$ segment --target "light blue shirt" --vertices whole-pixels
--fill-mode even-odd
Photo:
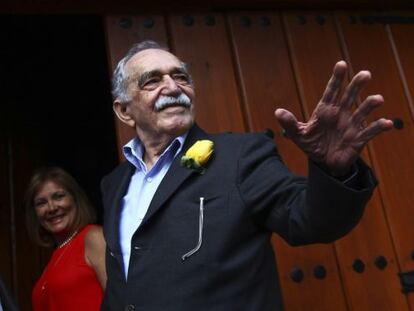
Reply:
[[[127,191],[122,201],[122,209],[120,217],[120,244],[123,257],[125,276],[127,280],[131,248],[131,240],[133,235],[140,225],[148,209],[154,195],[157,189],[172,163],[181,150],[187,134],[185,134],[174,139],[171,143],[161,155],[149,172],[142,158],[143,152],[143,146],[137,137],[127,143],[123,148],[123,152],[125,157],[130,163],[134,165],[136,169],[132,177]]]

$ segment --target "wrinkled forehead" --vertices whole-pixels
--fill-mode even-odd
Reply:
[[[126,72],[129,77],[138,76],[146,72],[156,71],[165,72],[169,72],[173,69],[182,67],[182,62],[174,55],[169,52],[163,50],[157,49],[146,49],[136,54],[126,63],[125,68]]]

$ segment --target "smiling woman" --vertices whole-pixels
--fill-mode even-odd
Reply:
[[[105,254],[105,244],[101,227],[92,224],[95,220],[94,210],[86,195],[73,177],[61,168],[57,167],[46,167],[36,171],[32,177],[26,192],[25,201],[27,227],[31,237],[39,244],[45,246],[54,246],[55,249],[50,260],[36,284],[33,290],[32,297],[33,310],[51,311],[56,310],[99,310],[102,299],[106,281],[106,277],[104,260]]]
[[[73,237],[75,232],[73,227],[74,221],[76,215],[75,204],[73,196],[67,192],[58,184],[52,181],[48,181],[41,185],[34,199],[34,203],[35,211],[41,226],[47,231],[52,234],[54,238],[60,246],[71,237]]]

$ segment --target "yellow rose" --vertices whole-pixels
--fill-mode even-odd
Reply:
[[[192,146],[188,149],[186,153],[181,159],[181,164],[187,168],[194,169],[200,173],[204,173],[204,168],[203,166],[207,163],[211,156],[213,152],[213,148],[214,144],[211,140],[199,140]]]

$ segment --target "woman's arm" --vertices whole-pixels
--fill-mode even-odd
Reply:
[[[89,265],[93,268],[102,287],[104,291],[106,287],[106,282],[107,278],[105,266],[105,257],[106,243],[103,234],[102,227],[95,225],[87,232],[85,239],[85,259],[88,265]]]

